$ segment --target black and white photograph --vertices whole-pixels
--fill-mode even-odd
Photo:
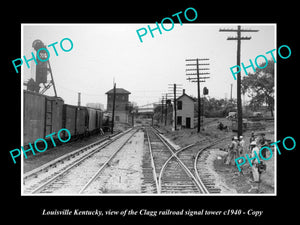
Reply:
[[[164,34],[162,26],[148,26],[155,38],[145,36],[143,42],[139,41],[140,36],[137,30],[145,25],[139,24],[22,24],[23,59],[28,66],[23,66],[23,147],[26,152],[22,159],[22,194],[29,195],[163,195],[276,195],[276,149],[270,144],[276,141],[275,110],[276,94],[276,57],[272,54],[276,49],[276,24],[197,24],[181,25],[177,23],[164,25],[174,29]],[[243,71],[238,75],[229,69],[237,65],[237,58],[242,64],[236,69]],[[38,60],[28,59],[32,51]],[[239,84],[235,80],[236,75],[241,77]]]
[[[297,76],[298,58],[296,5],[288,2],[205,2],[201,1],[143,2],[88,2],[32,2],[22,4],[8,1],[2,16],[3,27],[4,71],[2,78],[3,152],[2,158],[4,219],[12,223],[17,219],[32,224],[132,224],[136,222],[146,224],[271,224],[282,219],[296,221],[299,207],[295,205],[297,193],[298,156],[297,147],[297,101],[298,97]]]

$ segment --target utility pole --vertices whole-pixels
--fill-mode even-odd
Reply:
[[[134,115],[135,115],[134,111],[135,111],[133,108],[131,112],[132,116],[132,127],[134,127]]]
[[[179,91],[181,91],[182,87],[182,85],[181,84],[177,84],[173,83],[175,84],[169,84],[169,92],[171,93],[167,93],[171,96],[173,96],[173,103],[174,101],[173,107],[174,122],[173,120],[174,127],[174,130],[177,130],[177,112],[176,95],[180,93],[176,93]]]
[[[229,84],[231,85],[230,98],[231,102],[232,100],[232,92],[233,84]]]
[[[203,107],[202,112],[203,110],[203,115],[204,117],[205,110],[204,110],[206,98],[205,99],[205,95],[208,95],[209,91],[206,86],[205,88],[204,86],[203,91],[203,96],[204,94],[203,101]]]
[[[81,105],[81,94],[82,93],[78,92],[78,107],[82,106]]]
[[[201,108],[200,89],[200,82],[205,82],[205,79],[210,78],[206,76],[204,77],[200,77],[200,75],[206,75],[211,74],[207,72],[203,73],[200,73],[199,70],[209,70],[209,68],[199,68],[200,65],[209,65],[209,63],[207,63],[199,64],[199,61],[210,60],[206,58],[201,59],[195,58],[197,59],[186,59],[187,62],[192,61],[196,61],[196,64],[186,64],[186,66],[196,66],[196,69],[186,69],[186,71],[192,71],[196,70],[196,73],[189,73],[185,75],[190,76],[196,75],[198,77],[189,77],[186,79],[192,82],[197,82],[197,87],[198,97],[197,95],[198,101],[198,125],[197,130],[198,134],[200,132],[201,120]]]
[[[162,96],[161,105],[161,122],[163,125],[164,108],[164,96]]]
[[[162,94],[162,99],[161,103],[162,107],[161,109],[162,119],[162,125],[163,123],[166,127],[167,123],[167,106],[168,108],[167,103],[167,94]]]
[[[113,102],[112,117],[112,121],[111,130],[111,134],[113,134],[114,124],[115,110],[115,106],[116,92],[116,83],[114,83],[113,92]]]
[[[167,94],[165,94],[165,126],[167,126],[167,113],[168,109],[167,98]]]
[[[175,83],[173,87],[174,101],[174,128],[176,132],[177,129],[177,106],[176,102],[177,104],[176,89],[176,85]]]
[[[176,132],[177,128],[177,111],[176,100],[177,102],[176,97],[176,84],[174,84],[173,88],[174,102],[174,129]]]
[[[260,30],[245,29],[241,29],[241,26],[237,26],[237,29],[219,29],[219,32],[235,32],[237,33],[237,37],[228,37],[227,40],[237,40],[237,64],[240,68],[240,64],[241,46],[241,40],[249,40],[252,38],[247,36],[246,37],[242,37],[241,34],[243,32],[257,32]],[[242,109],[241,90],[241,76],[239,71],[237,74],[237,102],[238,126],[238,137],[242,135],[243,121],[242,120]]]

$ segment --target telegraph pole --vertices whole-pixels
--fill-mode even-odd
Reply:
[[[247,36],[246,37],[242,37],[241,34],[243,32],[257,32],[260,30],[245,29],[241,29],[241,26],[237,26],[237,29],[219,29],[219,32],[235,32],[237,33],[237,37],[228,37],[227,40],[237,40],[237,64],[240,68],[240,64],[241,46],[241,40],[249,40],[252,38]],[[237,74],[237,102],[238,126],[238,137],[242,135],[242,109],[241,90],[241,76],[239,71]]]
[[[175,83],[173,88],[174,98],[174,128],[176,132],[177,129],[177,107],[176,100],[177,102],[176,95],[176,85]]]
[[[194,66],[196,65],[196,69],[186,69],[186,71],[192,71],[196,70],[196,73],[189,73],[185,75],[190,76],[196,75],[197,77],[195,78],[189,77],[186,79],[192,82],[197,82],[198,100],[198,125],[197,130],[198,134],[200,132],[201,120],[201,108],[200,89],[200,82],[205,82],[205,78],[206,79],[210,77],[200,77],[200,75],[206,75],[211,74],[207,72],[203,73],[200,73],[199,70],[209,70],[209,68],[199,68],[200,65],[209,65],[209,63],[207,63],[199,64],[199,61],[210,60],[206,58],[201,59],[195,58],[197,59],[186,59],[187,63],[189,61],[196,61],[196,64],[190,64],[186,64],[186,66]]]
[[[161,107],[162,121],[162,125],[163,123],[166,127],[167,123],[167,106],[168,108],[167,103],[167,94],[162,94],[162,98],[161,102],[162,108]]]
[[[177,84],[173,83],[175,84],[169,84],[169,91],[170,91],[172,92],[168,93],[171,97],[172,95],[174,100],[173,99],[174,104],[173,105],[174,119],[173,124],[174,122],[174,129],[177,130],[177,112],[176,95],[180,93],[176,93],[183,88],[181,86],[181,84]]]
[[[165,126],[167,126],[167,113],[168,109],[167,98],[167,94],[165,94]]]
[[[163,124],[164,110],[164,96],[162,96],[161,105],[161,123]]]
[[[78,105],[80,108],[81,104],[81,94],[82,93],[78,92]]]
[[[113,102],[112,117],[112,121],[111,130],[111,134],[113,134],[114,125],[114,121],[115,109],[115,105],[116,91],[116,83],[114,83],[113,92]]]

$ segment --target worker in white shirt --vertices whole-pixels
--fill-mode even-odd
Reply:
[[[259,163],[260,163],[257,158],[259,155],[259,149],[255,141],[254,141],[249,144],[252,146],[253,146],[251,155],[252,161],[251,159],[252,168],[253,182],[255,182],[259,183],[260,181],[260,175],[258,167],[259,167]]]

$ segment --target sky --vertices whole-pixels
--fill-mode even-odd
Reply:
[[[162,95],[169,92],[168,86],[175,83],[181,84],[187,94],[197,97],[197,84],[187,81],[186,69],[191,67],[186,66],[186,59],[197,58],[209,58],[209,66],[210,78],[205,83],[201,83],[201,94],[204,86],[209,89],[209,97],[220,98],[230,97],[230,85],[233,84],[233,98],[236,98],[236,83],[229,68],[236,65],[236,41],[227,40],[227,36],[236,36],[235,32],[219,32],[219,28],[234,29],[239,25],[246,29],[258,29],[260,32],[243,33],[242,36],[252,36],[251,40],[242,41],[241,54],[241,60],[245,65],[249,65],[249,59],[254,60],[257,55],[265,55],[268,59],[272,58],[270,54],[266,55],[266,52],[276,48],[276,24],[209,24],[191,23],[175,24],[173,29],[167,32],[162,29],[162,34],[153,30],[154,38],[152,38],[149,31],[141,43],[135,30],[149,26],[154,28],[155,24],[111,24],[22,24],[22,58],[24,54],[28,60],[32,52],[36,53],[32,47],[32,42],[38,38],[48,45],[58,41],[56,48],[59,56],[56,56],[52,48],[48,48],[50,55],[50,61],[58,96],[63,98],[66,104],[77,105],[78,98],[76,93],[81,92],[81,105],[88,103],[101,103],[106,107],[107,101],[106,94],[113,86],[115,80],[117,88],[123,88],[131,92],[128,100],[140,106],[160,101]],[[63,38],[70,38],[73,43],[73,49],[66,53],[60,48],[59,43]],[[26,81],[33,76],[33,61],[30,69],[24,64],[22,68],[22,83]],[[44,93],[53,97],[54,91],[49,89]],[[67,50],[68,46],[66,40],[63,45]],[[244,71],[241,76],[245,76]],[[252,68],[247,70],[251,72]]]

